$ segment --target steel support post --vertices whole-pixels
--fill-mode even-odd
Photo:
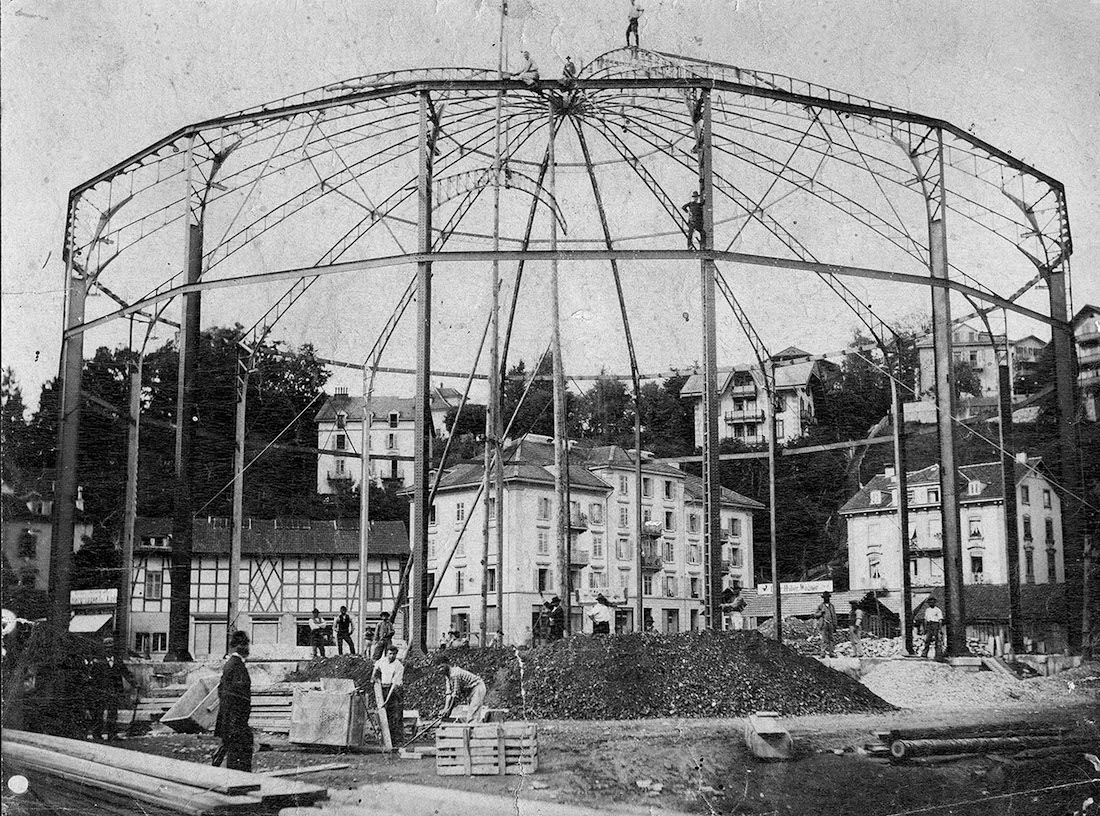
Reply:
[[[83,334],[72,334],[63,339],[60,366],[61,392],[58,429],[57,488],[55,498],[53,539],[51,548],[49,580],[51,619],[60,630],[67,630],[70,616],[70,597],[71,571],[75,530],[76,501],[78,492],[78,443],[81,415],[81,389],[83,358]],[[67,329],[83,324],[89,283],[85,275],[76,269],[73,263],[70,245],[66,263],[67,294],[65,321]],[[68,228],[72,229],[72,209]]]
[[[231,652],[229,640],[237,629],[240,612],[240,583],[239,578],[242,556],[243,530],[243,507],[247,394],[251,370],[257,351],[244,357],[243,350],[238,351],[236,379],[235,434],[234,445],[231,532],[228,583],[228,607],[226,637],[226,654]]]
[[[718,630],[721,626],[722,558],[720,500],[721,492],[719,467],[716,302],[716,269],[713,260],[703,259],[701,263],[701,280],[703,315],[705,443],[703,452],[705,525],[707,558],[707,610],[709,626]],[[712,250],[714,246],[714,198],[711,101],[709,91],[703,90],[699,104],[700,134],[698,147],[700,191],[703,202],[703,249]]]
[[[773,360],[769,359],[762,362],[766,368],[765,384],[767,404],[768,443],[769,512],[770,530],[769,537],[772,580],[774,635],[778,642],[783,643],[781,578],[778,565],[776,479],[777,453],[777,395],[775,387],[775,368]]]
[[[117,624],[117,634],[116,645],[120,645],[119,656],[125,656],[131,636],[131,604],[137,508],[137,487],[140,441],[141,393],[142,386],[144,354],[144,349],[138,356],[135,366],[131,371],[127,443],[127,462],[122,539],[121,568],[116,616]]]
[[[891,378],[892,411],[894,423],[894,464],[898,485],[898,499],[901,571],[901,595],[899,611],[900,625],[906,654],[913,654],[912,592],[910,566],[909,509],[907,479],[907,458],[905,448],[904,410],[900,392],[899,382],[901,375],[901,339],[897,340],[897,361],[895,367],[895,376]]]
[[[1048,287],[1049,315],[1062,323],[1051,328],[1054,351],[1056,404],[1060,466],[1059,472],[1063,545],[1067,616],[1066,624],[1068,644],[1072,653],[1080,653],[1083,646],[1082,633],[1092,631],[1091,610],[1084,607],[1083,585],[1084,577],[1084,544],[1081,534],[1084,528],[1083,508],[1081,500],[1080,463],[1076,429],[1077,413],[1077,396],[1075,344],[1068,303],[1065,265],[1060,265],[1046,271],[1043,277]]]
[[[1013,426],[1011,396],[1011,380],[1007,350],[996,349],[999,365],[998,376],[999,421],[1002,468],[1002,490],[1004,501],[1005,552],[1009,600],[1009,640],[1012,652],[1016,654],[1022,653],[1024,648],[1022,626],[1020,592],[1020,544],[1018,526],[1017,491],[1015,473],[1015,458],[1013,454]]]
[[[568,492],[568,465],[566,427],[566,394],[561,345],[558,260],[552,258],[550,268],[551,339],[553,372],[553,410],[556,509],[556,549],[560,582],[560,596],[564,613],[566,634],[571,632],[571,609],[572,605],[570,581],[569,528],[570,520]],[[556,201],[555,115],[553,98],[548,100],[548,186],[551,203]],[[549,213],[550,247],[553,252],[557,249],[557,220],[552,209]]]
[[[189,643],[190,629],[190,580],[193,528],[192,520],[191,465],[195,426],[197,366],[201,331],[201,291],[194,291],[183,295],[178,347],[179,360],[178,367],[175,449],[175,484],[173,508],[173,531],[169,573],[171,580],[167,662],[190,661]],[[185,282],[196,285],[202,276],[203,245],[203,229],[201,205],[197,205],[192,177],[194,164],[192,136],[187,149],[185,235]]]
[[[963,570],[958,493],[958,476],[954,435],[955,402],[949,290],[935,286],[932,295],[932,310],[940,459],[940,496],[942,527],[942,546],[944,566],[944,607],[947,630],[947,653],[953,656],[967,654],[963,589]],[[945,226],[942,207],[937,218],[929,223],[932,277],[946,278],[948,274]]]
[[[414,462],[414,489],[412,535],[413,581],[416,591],[411,593],[410,606],[411,627],[409,648],[415,653],[427,654],[428,582],[427,562],[428,542],[430,435],[431,287],[431,262],[419,262],[417,266],[416,292],[417,304],[417,328],[416,343],[417,363],[414,430],[415,447]],[[430,143],[429,93],[423,90],[420,94],[420,122],[417,189],[418,195],[418,252],[431,252],[432,230],[432,186],[434,144]]]

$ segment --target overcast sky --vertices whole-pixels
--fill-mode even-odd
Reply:
[[[363,0],[356,2],[293,0],[151,0],[137,4],[131,0],[3,0],[2,53],[2,364],[13,367],[32,402],[42,381],[56,373],[61,318],[61,244],[68,189],[180,126],[344,78],[400,67],[448,65],[495,66],[496,0]],[[710,0],[645,2],[642,46],[794,76],[952,121],[1066,183],[1074,241],[1073,294],[1075,307],[1100,301],[1100,6],[1093,0],[961,2],[954,0],[845,0],[811,3],[804,0],[761,0],[751,3]],[[512,0],[511,53],[527,47],[552,76],[566,53],[580,63],[621,44],[627,0]],[[848,324],[800,334],[797,326],[782,326],[782,300],[776,300],[769,330],[775,344],[797,343],[812,350],[843,341]],[[1026,304],[1044,309],[1044,295],[1035,293]],[[642,367],[666,366],[675,361],[655,357]]]

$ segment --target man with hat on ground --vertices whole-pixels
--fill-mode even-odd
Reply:
[[[835,657],[834,644],[834,638],[837,625],[837,614],[835,608],[831,602],[831,593],[826,591],[822,593],[822,601],[815,610],[814,617],[820,621],[820,628],[823,640],[823,650],[828,657]]]
[[[404,665],[397,657],[398,651],[397,646],[389,645],[384,656],[375,662],[372,672],[371,683],[380,682],[383,698],[383,704],[388,722],[392,744],[397,745],[403,742],[403,699],[402,690]]]
[[[231,653],[225,662],[219,686],[219,706],[214,733],[222,739],[222,745],[215,754],[212,765],[218,766],[224,758],[228,769],[252,772],[253,733],[249,725],[251,710],[251,689],[250,676],[245,661],[250,651],[250,643],[247,633],[237,630],[230,638]]]
[[[564,638],[565,618],[564,609],[558,596],[553,596],[550,602],[547,614],[548,618],[548,640],[552,642]]]
[[[592,608],[588,613],[588,617],[592,620],[593,626],[592,632],[594,635],[603,634],[610,634],[610,627],[613,616],[613,612],[610,601],[601,593],[597,595],[596,602]]]
[[[380,621],[375,628],[375,636],[372,657],[375,661],[381,659],[386,652],[391,647],[395,631],[388,612],[382,612]]]
[[[934,656],[936,660],[942,660],[943,656],[940,635],[944,617],[942,609],[938,607],[935,596],[928,598],[924,616],[924,636],[922,657],[927,658],[930,645],[934,644]]]

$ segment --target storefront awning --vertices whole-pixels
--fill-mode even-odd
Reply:
[[[96,633],[112,620],[113,616],[110,614],[88,614],[86,615],[76,615],[71,619],[69,627],[69,632],[80,633]]]

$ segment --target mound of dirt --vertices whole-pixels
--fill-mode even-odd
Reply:
[[[787,715],[845,713],[891,710],[892,706],[849,677],[750,631],[686,633],[670,636],[632,634],[603,637],[577,636],[528,650],[453,649],[446,652],[455,664],[481,675],[489,685],[488,706],[509,708],[513,715],[539,719],[632,719],[654,717],[734,717],[768,709]],[[404,706],[418,709],[425,715],[438,710],[443,701],[443,682],[435,672],[433,658],[406,663]],[[357,658],[339,657],[312,662],[287,680],[313,680],[323,677],[369,678],[369,662]]]

